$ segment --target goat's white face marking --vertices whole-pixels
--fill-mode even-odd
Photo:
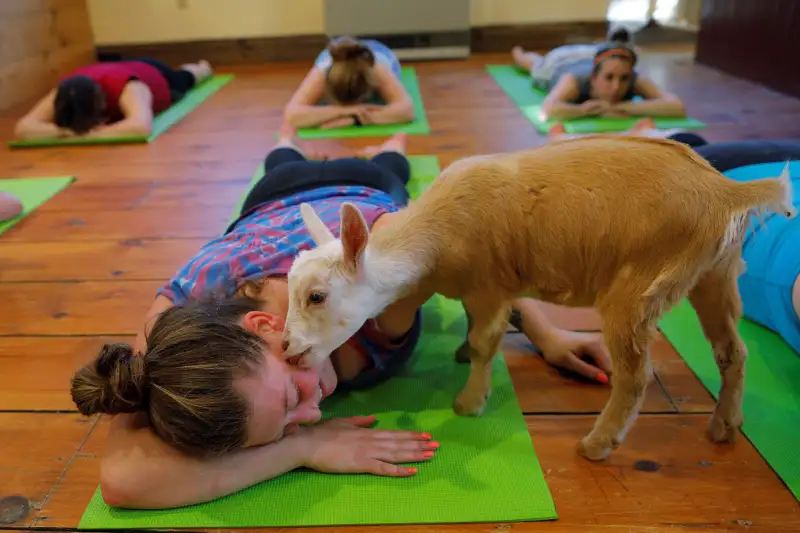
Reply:
[[[303,219],[318,248],[299,253],[288,274],[289,299],[284,338],[287,358],[300,357],[299,363],[303,366],[316,366],[360,329],[369,317],[375,297],[364,275],[363,259],[368,237],[367,225],[357,208],[351,204],[343,204],[341,211],[342,239],[336,239],[306,203],[300,207]]]

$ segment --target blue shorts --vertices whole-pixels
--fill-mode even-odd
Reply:
[[[416,311],[414,323],[408,333],[401,339],[393,343],[375,327],[374,319],[368,320],[362,328],[345,343],[361,353],[367,363],[367,367],[356,377],[348,381],[339,383],[337,391],[356,390],[373,387],[387,380],[404,367],[413,354],[421,335],[422,323],[422,308]]]

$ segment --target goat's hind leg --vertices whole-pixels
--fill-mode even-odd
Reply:
[[[606,458],[623,442],[628,430],[635,420],[642,404],[652,373],[649,354],[650,324],[653,318],[644,304],[642,312],[626,298],[618,298],[613,304],[599,307],[603,322],[603,333],[612,359],[613,371],[612,389],[609,399],[590,433],[582,439],[578,445],[578,453],[590,460],[598,461]]]
[[[469,316],[469,327],[467,339],[458,352],[469,351],[470,370],[467,381],[455,400],[453,409],[459,415],[479,415],[483,413],[491,391],[492,366],[493,358],[497,353],[507,328],[510,302],[498,301],[476,296],[471,298],[464,299],[463,304]],[[456,360],[460,358],[457,352]]]
[[[737,254],[719,265],[703,276],[689,293],[689,300],[696,312],[706,337],[712,346],[715,360],[718,366],[721,377],[721,386],[718,402],[707,428],[707,436],[714,443],[734,442],[737,432],[743,423],[742,406],[747,349],[737,329],[742,313],[742,305],[737,283],[737,279],[742,270],[743,264]]]

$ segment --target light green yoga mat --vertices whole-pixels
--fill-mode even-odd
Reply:
[[[191,90],[178,102],[154,117],[153,130],[150,136],[131,136],[108,138],[77,138],[21,140],[12,141],[7,144],[12,148],[25,148],[80,145],[117,144],[149,143],[165,132],[196,108],[204,101],[235,77],[231,74],[213,76]]]
[[[483,417],[457,417],[452,410],[452,402],[467,377],[468,366],[454,363],[454,353],[465,336],[466,320],[461,303],[436,296],[427,302],[423,311],[423,333],[415,353],[407,368],[386,382],[370,390],[327,399],[323,404],[326,417],[377,414],[377,427],[427,431],[442,445],[432,460],[418,465],[419,473],[409,478],[388,478],[366,475],[334,475],[305,471],[295,471],[206,504],[163,511],[135,511],[109,508],[102,500],[98,488],[80,521],[79,529],[291,527],[433,523],[500,522],[556,519],[556,512],[502,356],[495,357],[492,395]],[[439,170],[436,156],[411,157],[413,172],[411,191],[416,195],[436,178]]]
[[[748,349],[749,355],[746,364],[745,391],[743,406],[744,423],[742,431],[798,499],[800,501],[800,461],[797,456],[800,449],[800,354],[795,353],[778,335],[747,319],[742,319],[738,329]],[[713,396],[717,399],[721,381],[710,344],[705,338],[695,311],[685,299],[664,317],[659,326],[665,336]]]
[[[23,203],[23,212],[17,217],[0,223],[0,235],[48,200],[71,184],[75,178],[70,176],[62,177],[26,178],[0,179],[0,191],[10,193],[16,196]]]
[[[540,107],[547,93],[534,87],[529,74],[512,65],[491,65],[486,67],[489,73],[511,99],[519,107],[523,114],[536,128],[540,133],[547,133],[554,124],[563,123],[567,133],[578,134],[628,131],[641,117],[613,117],[583,118],[561,121],[557,120],[545,121],[539,117]],[[653,119],[658,129],[700,129],[706,127],[704,123],[692,118],[654,118]]]
[[[302,139],[354,138],[359,137],[388,136],[403,132],[413,135],[430,134],[430,129],[422,99],[415,70],[411,67],[402,67],[401,72],[401,80],[414,103],[415,119],[410,123],[378,125],[350,126],[326,129],[317,127],[298,129],[298,137]]]

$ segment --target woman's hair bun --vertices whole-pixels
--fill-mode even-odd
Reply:
[[[328,50],[333,61],[349,61],[362,60],[373,64],[375,59],[371,49],[352,37],[345,36],[329,41]]]
[[[130,345],[123,343],[108,343],[103,346],[95,360],[81,368],[72,378],[71,389],[72,399],[81,413],[88,416],[98,413],[108,414],[131,413],[145,410],[147,397],[146,355],[135,356]]]

